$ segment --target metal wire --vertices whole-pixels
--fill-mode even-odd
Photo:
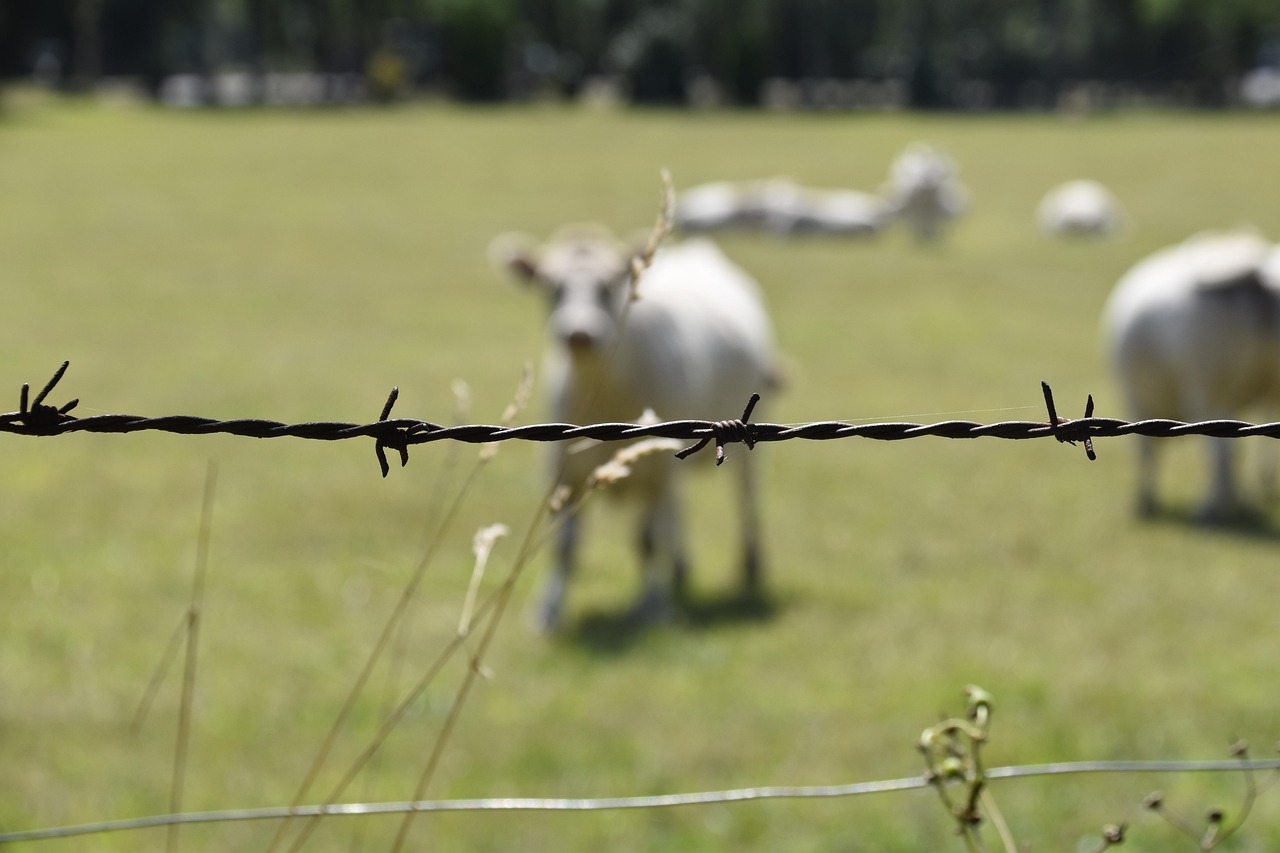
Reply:
[[[69,365],[65,362],[28,407],[28,385],[22,385],[20,410],[0,415],[0,432],[44,437],[83,432],[115,434],[152,431],[191,435],[226,434],[257,438],[290,437],[324,441],[374,437],[379,463],[386,476],[385,448],[396,449],[405,465],[409,446],[447,440],[476,444],[516,440],[550,443],[584,438],[611,443],[649,437],[666,437],[699,443],[689,453],[712,441],[722,451],[724,443],[737,441],[747,444],[796,440],[824,441],[853,438],[895,441],[930,436],[953,439],[993,438],[1023,440],[1053,437],[1062,442],[1084,442],[1092,459],[1092,439],[1137,435],[1166,438],[1192,435],[1234,438],[1257,436],[1280,439],[1280,422],[1254,423],[1229,419],[1189,422],[1167,419],[1132,421],[1092,416],[1092,398],[1082,419],[1058,418],[1048,384],[1042,383],[1049,421],[1008,421],[984,424],[966,420],[949,420],[926,424],[909,422],[855,423],[832,420],[797,424],[747,423],[751,404],[740,420],[678,420],[654,424],[604,423],[584,425],[549,423],[511,427],[479,424],[448,426],[410,418],[388,418],[399,391],[393,388],[378,420],[370,423],[328,422],[287,423],[257,418],[223,420],[187,415],[152,417],[121,414],[105,414],[79,418],[68,413],[80,401],[74,400],[58,408],[42,403]]]
[[[648,437],[666,437],[694,441],[714,435],[718,421],[680,420],[648,425],[625,423],[602,423],[587,425],[549,423],[512,427],[478,424],[449,427],[412,419],[397,419],[373,423],[317,422],[290,424],[262,419],[221,420],[183,415],[156,417],[109,414],[78,418],[51,424],[27,424],[10,419],[13,415],[0,415],[0,432],[31,436],[55,436],[74,432],[117,433],[156,431],[189,435],[226,434],[258,438],[294,437],[328,442],[366,436],[394,442],[400,433],[408,446],[450,439],[471,444],[515,440],[551,442],[585,438],[608,442]],[[839,421],[821,421],[792,425],[768,423],[746,423],[747,433],[755,443],[802,439],[820,441],[858,437],[889,441],[933,436],[954,439],[986,437],[1017,440],[1056,437],[1066,441],[1136,435],[1167,437],[1194,435],[1234,438],[1257,436],[1280,439],[1280,422],[1254,423],[1236,420],[1189,422],[1165,419],[1134,421],[1096,417],[1064,421],[1055,429],[1045,422],[1008,421],[985,424],[957,419],[927,424],[905,422],[895,423],[851,424]]]
[[[507,811],[590,811],[662,808],[773,799],[832,798],[917,789],[935,784],[927,775],[829,786],[778,786],[647,796],[608,798],[495,798],[317,805],[198,812],[150,816],[60,827],[0,833],[0,844],[187,824],[263,820],[302,817],[401,814],[409,812]],[[1280,769],[1280,759],[1260,760],[1220,760],[1204,761],[1092,761],[997,767],[984,770],[987,779],[1004,779],[1094,773],[1208,772],[1233,772]]]

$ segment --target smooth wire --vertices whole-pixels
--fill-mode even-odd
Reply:
[[[925,788],[934,783],[924,775],[897,779],[829,786],[765,787],[679,794],[610,798],[493,798],[374,803],[356,803],[199,812],[150,816],[52,828],[0,833],[0,844],[187,824],[261,820],[303,817],[470,811],[584,811],[657,808],[770,799],[841,797]],[[1088,773],[1205,772],[1239,772],[1247,770],[1280,770],[1280,759],[1258,760],[1225,759],[1205,761],[1084,761],[988,768],[984,773],[988,780]]]

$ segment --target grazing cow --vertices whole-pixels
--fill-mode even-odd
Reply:
[[[1280,250],[1252,232],[1204,233],[1143,259],[1119,280],[1104,313],[1104,334],[1123,390],[1134,418],[1166,418],[1195,421],[1232,417],[1252,403],[1280,401]],[[1208,495],[1196,514],[1204,521],[1225,519],[1238,507],[1231,469],[1232,438],[1211,438],[1212,481]],[[1151,438],[1140,437],[1138,511],[1148,514],[1155,509],[1155,449]]]
[[[1062,184],[1052,189],[1038,204],[1036,216],[1042,231],[1055,236],[1104,236],[1112,233],[1120,227],[1122,217],[1119,204],[1114,195],[1100,183],[1090,180],[1074,180]]]
[[[886,199],[890,213],[903,221],[920,241],[931,241],[937,238],[945,222],[961,214],[968,205],[968,192],[955,176],[956,169],[952,159],[930,146],[920,143],[911,143],[892,164],[889,179],[880,193]]]
[[[665,419],[724,419],[738,415],[752,393],[768,391],[776,382],[771,326],[755,282],[705,237],[660,249],[639,281],[637,300],[630,302],[632,251],[599,226],[577,226],[563,230],[544,245],[506,235],[491,244],[490,257],[517,279],[541,291],[550,304],[549,345],[543,372],[554,419],[570,423],[633,422],[647,408]],[[686,561],[681,527],[678,480],[682,469],[694,461],[676,462],[668,452],[637,461],[633,475],[618,484],[638,498],[643,508],[639,542],[644,586],[634,614],[647,621],[661,616],[669,609],[671,594],[682,592]],[[748,594],[759,593],[761,571],[752,455],[744,452],[732,459],[740,479],[743,584]],[[566,585],[573,569],[578,523],[575,513],[562,511],[553,571],[539,612],[542,628],[553,629],[560,618]],[[614,443],[596,443],[584,448],[553,444],[552,468],[567,491],[566,507],[584,492],[592,472],[619,449]]]

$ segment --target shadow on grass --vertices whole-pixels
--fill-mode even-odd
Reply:
[[[702,631],[726,625],[767,622],[775,618],[780,608],[776,598],[768,595],[736,593],[717,597],[688,597],[678,605],[670,619],[656,624],[642,617],[633,609],[587,612],[561,636],[564,641],[600,654],[618,654],[627,652],[652,633],[660,631]]]
[[[1240,508],[1226,518],[1203,519],[1192,507],[1176,506],[1161,506],[1139,518],[1143,523],[1199,530],[1209,534],[1280,542],[1280,527],[1270,512],[1265,509],[1254,507]]]

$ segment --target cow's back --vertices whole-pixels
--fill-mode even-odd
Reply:
[[[741,410],[751,393],[763,391],[774,381],[775,367],[772,329],[757,284],[708,240],[695,239],[660,251],[639,282],[639,300],[633,304],[622,333],[616,368],[642,400],[664,418],[724,419]]]

